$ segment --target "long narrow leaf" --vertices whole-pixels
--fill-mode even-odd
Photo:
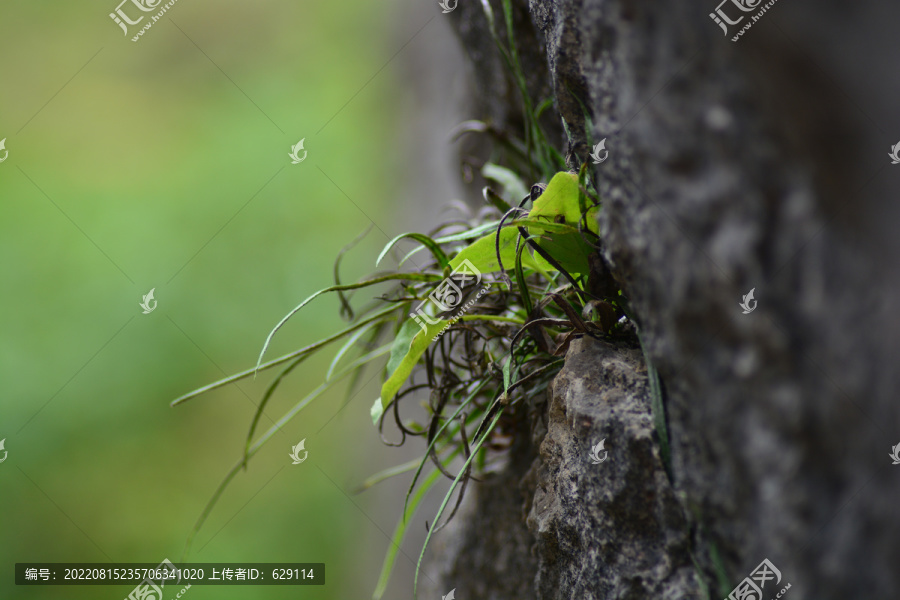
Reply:
[[[197,389],[174,400],[169,404],[173,407],[204,393],[224,386],[254,375],[258,372],[274,367],[314,351],[372,322],[376,321],[398,309],[395,305],[369,317],[327,338],[256,367],[235,374]]]
[[[284,369],[272,382],[268,387],[263,397],[256,410],[245,442],[244,455],[244,468],[247,468],[248,454],[249,450],[252,444],[253,436],[259,421],[269,401],[280,384],[283,379],[288,375],[300,364],[308,358],[311,354],[306,354],[297,358]]]
[[[372,475],[365,480],[352,490],[352,494],[358,494],[363,492],[383,481],[391,478],[414,470],[420,463],[420,459],[417,458],[407,462],[390,467]]]
[[[443,244],[447,244],[467,241],[480,236],[496,229],[498,221],[493,221],[457,234],[453,234],[434,239],[436,243]],[[400,267],[415,254],[422,250],[425,246],[418,246],[412,250],[399,262]]]
[[[429,455],[445,429],[450,425],[467,405],[472,402],[481,388],[488,383],[489,379],[483,379],[479,384],[460,405],[454,413],[445,422],[436,433],[434,437],[429,444],[408,489],[404,504],[404,511],[420,474],[428,460]]]
[[[429,249],[442,270],[448,265],[448,259],[438,243],[426,235],[419,233],[404,233],[391,240],[384,248],[376,260],[376,267],[395,244],[405,238],[413,239],[419,242],[425,247]]]
[[[256,428],[267,404],[282,380],[311,354],[307,354],[299,357],[280,373],[270,385],[267,390],[255,413],[245,444],[245,469],[248,457],[247,452],[249,451]],[[330,368],[325,377],[325,381],[329,381],[332,377],[334,368],[342,353],[347,349],[350,344],[358,339],[361,335],[365,333],[367,328],[362,328],[353,336],[351,336],[351,340],[342,348],[332,363]],[[376,359],[379,354],[370,354],[370,360]]]
[[[333,267],[334,285],[341,285],[340,276],[340,265],[344,255],[358,244],[371,230],[375,226],[372,222],[364,231],[348,244],[340,250],[335,260]],[[337,291],[341,307],[341,314],[346,316],[346,318],[352,320],[354,315],[352,307],[342,291]]]
[[[517,284],[524,308],[525,308],[526,316],[530,318],[533,310],[533,306],[525,277],[522,262],[522,254],[528,244],[520,241],[516,251],[515,270]]]
[[[423,273],[395,273],[377,277],[353,284],[334,286],[320,290],[309,297],[287,314],[275,327],[268,335],[259,356],[257,364],[257,370],[260,370],[260,366],[264,355],[275,333],[295,314],[311,301],[320,295],[329,292],[357,289],[393,280],[436,281],[441,280],[441,275],[437,274]]]
[[[391,539],[391,545],[386,555],[376,588],[373,594],[373,600],[380,600],[385,592],[397,555],[400,550],[409,522],[427,493],[439,479],[440,471],[436,468],[425,479],[416,492],[411,502],[398,522]],[[444,464],[448,465],[459,453],[460,449],[456,448],[447,458]]]
[[[340,361],[344,356],[358,341],[365,334],[378,323],[376,322],[370,322],[367,326],[361,328],[348,339],[335,355],[330,364],[325,376],[325,380],[330,379]]]
[[[266,431],[250,448],[247,452],[229,471],[205,507],[190,533],[186,543],[182,558],[182,563],[187,556],[194,538],[206,520],[227,486],[242,468],[246,461],[253,457],[261,448],[268,441],[299,413],[303,408],[357,368],[376,357],[386,355],[389,351],[391,345],[387,344],[369,354],[354,361],[332,379],[323,383],[308,394]]]
[[[466,472],[473,459],[478,453],[481,447],[493,430],[503,413],[503,406],[497,412],[493,420],[481,437],[473,447],[471,453],[465,462],[456,478],[454,479],[438,510],[434,520],[429,528],[417,563],[414,581],[414,597],[417,598],[417,583],[422,561],[432,534],[459,481]]]
[[[424,352],[435,337],[449,322],[445,320],[437,320],[435,324],[426,323],[426,329],[420,331],[413,336],[406,348],[406,352],[397,364],[396,368],[388,377],[382,386],[380,397],[383,410],[387,408],[403,384],[409,377]]]

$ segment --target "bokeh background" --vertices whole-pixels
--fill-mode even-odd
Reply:
[[[12,575],[15,562],[153,562],[179,559],[192,526],[224,475],[240,455],[253,412],[271,375],[217,391],[172,409],[168,402],[197,387],[253,365],[268,331],[292,306],[332,281],[333,258],[344,246],[374,222],[370,235],[343,260],[342,279],[350,281],[374,270],[374,258],[390,236],[435,226],[439,207],[456,194],[452,147],[445,134],[460,119],[458,101],[465,78],[452,37],[435,2],[181,0],[135,44],[108,16],[117,0],[80,3],[14,0],[0,4],[0,134],[10,155],[0,166],[0,436],[9,454],[0,467],[0,599],[124,599],[133,586],[16,587]],[[183,596],[190,599],[367,598],[373,590],[409,477],[354,496],[350,490],[375,471],[407,461],[419,448],[392,449],[383,445],[367,414],[379,388],[377,378],[361,386],[340,412],[348,392],[343,384],[310,405],[263,449],[229,487],[192,545],[189,562],[326,562],[325,587],[193,587]],[[325,337],[342,325],[335,298],[325,297],[306,308],[276,338],[270,358]],[[308,360],[276,395],[260,425],[262,431],[320,383],[329,357]],[[413,565],[425,526],[415,528],[401,554],[386,598],[411,597]],[[304,438],[309,460],[294,467],[287,454]],[[303,137],[308,157],[292,166],[287,152]],[[155,287],[156,311],[144,316],[138,302]]]

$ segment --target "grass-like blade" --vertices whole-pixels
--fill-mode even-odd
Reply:
[[[351,336],[335,355],[330,364],[325,376],[325,380],[330,379],[340,361],[346,354],[359,340],[365,334],[373,327],[377,325],[377,322],[370,322],[365,327],[361,328]]]
[[[352,490],[352,494],[358,494],[363,492],[383,481],[388,479],[414,470],[420,463],[420,459],[416,458],[408,462],[393,466],[378,472],[369,477]]]
[[[353,284],[333,286],[320,290],[309,297],[296,307],[289,312],[275,327],[268,335],[259,356],[257,364],[257,370],[260,370],[263,357],[275,334],[289,319],[311,301],[324,293],[357,289],[389,281],[401,280],[424,281],[439,281],[443,276],[439,274],[425,273],[391,273]]]
[[[456,234],[452,234],[434,239],[439,244],[446,244],[458,242],[465,242],[479,237],[496,229],[498,221],[494,221]],[[412,250],[400,261],[399,266],[401,266],[415,254],[422,250],[425,246],[418,246]]]
[[[371,230],[375,226],[372,222],[364,231],[348,244],[340,250],[335,260],[333,267],[333,275],[335,285],[341,285],[340,276],[340,265],[344,255],[355,247]],[[341,290],[337,292],[341,306],[341,314],[349,320],[353,319],[354,313],[348,299]]]
[[[393,248],[396,243],[405,238],[409,238],[419,242],[425,247],[429,249],[442,270],[447,266],[449,260],[437,242],[425,234],[417,233],[405,233],[394,237],[384,248],[376,260],[376,268],[387,253]]]
[[[672,480],[672,470],[670,448],[666,422],[665,411],[662,395],[662,389],[658,372],[652,362],[644,346],[643,341],[641,341],[641,345],[644,355],[647,368],[651,395],[651,410],[655,428],[660,439],[660,455],[670,480]]]
[[[444,423],[438,430],[425,451],[417,469],[407,492],[404,504],[404,512],[414,489],[421,472],[428,461],[429,455],[445,430],[451,423],[455,422],[456,417],[460,414],[465,407],[474,400],[478,392],[489,382],[484,378],[460,405],[457,409]]]
[[[248,455],[252,442],[253,436],[259,421],[269,401],[279,386],[282,380],[307,358],[311,355],[307,353],[297,358],[291,363],[271,382],[255,412],[245,443],[244,454],[244,468],[246,469],[249,456]]]
[[[525,310],[527,318],[530,318],[533,311],[533,306],[527,284],[525,278],[522,262],[522,252],[527,248],[527,243],[522,243],[520,239],[516,250],[515,269],[516,280]]]
[[[529,194],[529,189],[521,180],[515,172],[502,166],[491,163],[486,163],[481,170],[482,176],[486,179],[498,182],[502,188],[500,195],[501,204],[495,205],[501,213],[508,211],[511,207],[510,203],[516,203]],[[486,200],[491,201],[487,196]]]
[[[373,593],[372,600],[380,600],[385,592],[397,555],[400,550],[403,539],[411,518],[415,513],[423,498],[440,477],[439,469],[434,469],[425,479],[419,487],[411,502],[398,522],[391,539],[391,545],[386,555],[376,588]],[[446,467],[460,452],[458,446],[447,458],[444,463]]]
[[[261,436],[229,471],[205,507],[190,533],[186,543],[182,558],[182,563],[187,556],[194,538],[206,520],[227,486],[248,460],[254,456],[261,448],[269,440],[299,413],[303,408],[357,368],[379,356],[387,354],[390,350],[391,345],[387,344],[354,361],[329,381],[324,382],[298,402],[289,412],[284,415]]]
[[[245,454],[244,463],[245,469],[248,458],[247,453],[251,447],[252,439],[259,421],[266,406],[283,379],[311,354],[306,354],[299,357],[281,372],[269,386],[256,410],[245,444]],[[341,351],[339,353],[325,377],[326,382],[331,379],[336,362],[340,357]],[[365,327],[351,337],[351,342],[357,339],[367,331]],[[371,360],[377,359],[380,354],[376,353],[369,354]],[[349,344],[347,344],[340,350],[345,351]],[[354,363],[361,367],[362,364]]]
[[[489,222],[482,225],[457,234],[452,234],[438,238],[435,241],[442,244],[465,241],[481,236],[496,229],[499,222],[499,220]]]
[[[335,334],[317,342],[256,367],[240,372],[192,391],[172,401],[170,405],[175,406],[209,391],[225,386],[240,380],[254,375],[258,372],[274,367],[315,351],[370,323],[378,320],[396,310],[395,306],[374,314]]]
[[[490,435],[503,413],[503,406],[496,413],[492,421],[485,431],[472,448],[469,456],[461,468],[459,473],[452,483],[438,510],[434,520],[430,526],[419,557],[417,563],[414,581],[414,597],[417,598],[417,583],[422,561],[430,539],[438,524],[440,518],[460,480],[467,471],[469,466],[474,458],[478,455],[479,451],[489,435]]]

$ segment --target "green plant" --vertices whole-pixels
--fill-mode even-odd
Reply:
[[[416,568],[416,588],[421,561],[431,537],[455,515],[471,479],[502,454],[510,417],[542,400],[548,383],[562,366],[564,353],[575,336],[634,336],[624,330],[625,303],[599,258],[597,219],[600,203],[584,164],[578,172],[567,172],[563,158],[547,141],[537,119],[550,104],[547,100],[534,110],[520,65],[514,37],[511,2],[502,0],[508,46],[499,38],[489,3],[481,1],[495,41],[521,93],[526,124],[523,142],[478,121],[465,122],[457,131],[489,133],[501,142],[523,171],[550,181],[527,186],[513,170],[488,162],[481,175],[499,185],[486,187],[483,196],[492,209],[463,224],[445,224],[428,234],[404,233],[387,243],[375,266],[402,243],[412,241],[417,245],[399,260],[397,268],[353,284],[339,282],[340,253],[334,267],[335,284],[312,295],[287,314],[269,334],[256,366],[176,399],[175,405],[203,393],[277,367],[282,369],[269,384],[252,422],[241,460],[232,467],[201,515],[188,540],[188,545],[231,480],[272,436],[309,403],[345,377],[352,376],[351,393],[366,368],[384,366],[380,396],[371,407],[372,420],[381,432],[390,417],[404,444],[407,437],[424,437],[422,458],[375,474],[361,486],[362,490],[394,476],[414,472],[373,599],[383,596],[404,533],[422,499],[444,476],[451,482],[429,527]],[[281,357],[263,362],[271,339],[289,319],[316,297],[335,292],[348,326],[334,335]],[[268,430],[255,438],[260,417],[281,382],[309,356],[341,341],[322,384],[302,399]],[[435,303],[422,307],[434,290],[460,273],[496,281],[478,291],[475,282],[461,285],[454,306],[465,306],[465,312],[442,311]],[[354,309],[350,295],[358,289],[389,285],[379,300]],[[427,391],[424,421],[402,418],[402,406]],[[419,270],[403,270],[413,257],[428,260]],[[444,515],[455,493],[457,497],[448,515]]]
[[[399,263],[398,270],[420,252],[428,252],[428,263],[419,271],[390,271],[353,284],[337,284],[319,291],[298,305],[270,332],[256,367],[191,392],[172,403],[179,404],[202,393],[276,367],[282,367],[268,387],[252,421],[241,460],[233,466],[203,512],[192,533],[193,537],[235,474],[281,428],[305,406],[343,378],[351,375],[358,380],[364,369],[388,357],[380,396],[371,408],[373,422],[381,429],[389,415],[402,437],[425,437],[426,448],[420,461],[376,475],[365,487],[392,476],[415,470],[401,521],[394,536],[397,543],[424,493],[443,475],[453,481],[429,529],[425,547],[432,534],[443,526],[441,519],[456,489],[460,491],[446,522],[455,514],[474,471],[481,470],[488,461],[492,438],[503,433],[503,414],[539,400],[552,376],[561,368],[563,352],[575,335],[604,336],[615,332],[622,311],[617,297],[599,298],[593,292],[598,274],[591,259],[597,240],[596,212],[599,206],[583,171],[579,174],[558,172],[546,186],[537,185],[517,206],[510,206],[501,194],[486,190],[494,205],[493,218],[450,231],[443,227],[429,235],[408,233],[389,241],[378,262],[405,239],[417,244]],[[285,323],[312,300],[328,292],[337,293],[343,314],[351,322],[343,331],[279,358],[263,362],[270,340]],[[301,400],[261,436],[256,437],[259,420],[280,382],[308,357],[342,340],[322,384]],[[414,305],[426,301],[436,285],[462,267],[486,281],[492,273],[497,281],[478,290],[474,280],[461,288],[468,310],[463,314],[445,314],[429,302],[419,313],[426,321],[409,317]],[[429,391],[426,422],[404,421],[400,412],[402,401],[421,390]],[[355,290],[386,283],[394,284],[379,300],[355,310],[347,294]],[[374,598],[382,594],[396,554],[396,544],[387,557]],[[451,472],[451,461],[460,456],[464,462],[456,473]],[[510,188],[525,187],[505,173]],[[421,479],[429,463],[433,468]]]

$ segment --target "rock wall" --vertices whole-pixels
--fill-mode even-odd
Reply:
[[[661,458],[651,416],[647,375],[640,350],[617,347],[585,337],[571,345],[564,368],[555,379],[549,394],[546,431],[540,431],[540,458],[533,465],[534,494],[526,525],[536,538],[539,562],[535,586],[538,598],[676,598],[697,597],[702,584],[691,561],[689,524],[669,482]],[[604,449],[592,453],[592,448],[601,442]]]
[[[662,381],[672,455],[672,479],[661,466],[658,439],[651,425],[645,367],[640,350],[586,340],[573,346],[548,398],[504,473],[476,488],[468,510],[443,543],[436,563],[459,599],[567,599],[724,598],[766,558],[780,571],[779,581],[765,581],[762,598],[774,598],[788,583],[787,599],[888,599],[900,596],[900,470],[887,455],[900,440],[898,390],[898,235],[898,176],[886,153],[900,138],[900,117],[892,105],[900,83],[891,24],[900,22],[900,6],[866,0],[848,3],[781,0],[761,15],[724,7],[732,17],[748,16],[725,35],[709,16],[717,7],[715,0],[551,0],[513,1],[515,34],[533,98],[554,94],[556,113],[567,125],[549,129],[574,162],[586,160],[590,142],[605,138],[610,158],[593,169],[604,205],[600,217],[605,259],[636,314],[643,341]],[[515,132],[521,123],[521,105],[491,39],[481,2],[462,2],[450,19],[472,64],[473,89],[483,118]],[[609,459],[596,466],[586,459],[592,445],[605,438]],[[752,287],[757,305],[748,315],[737,305]],[[480,540],[495,540],[488,551],[472,554]],[[730,39],[748,21],[754,25],[735,42]],[[498,27],[503,31],[501,3],[494,1]]]

